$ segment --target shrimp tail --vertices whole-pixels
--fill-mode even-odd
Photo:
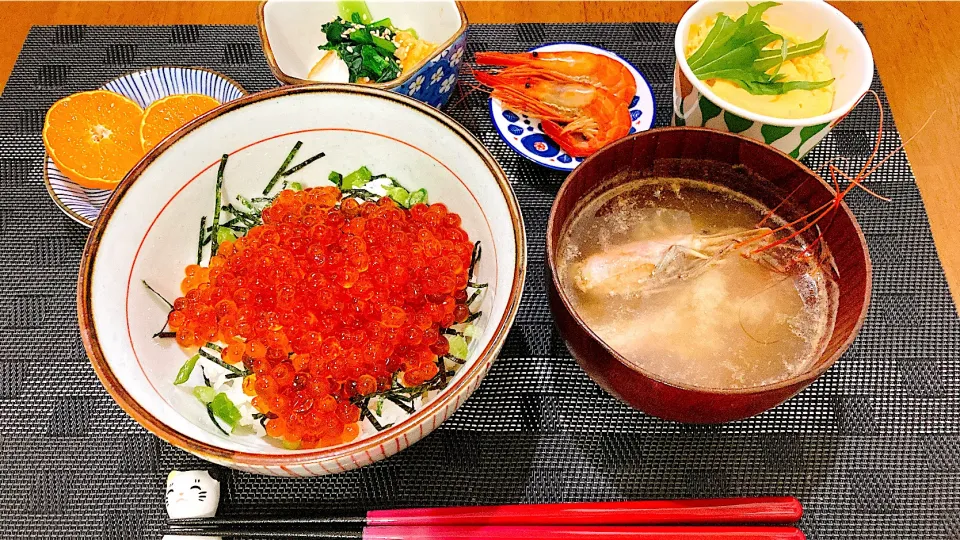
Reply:
[[[543,131],[547,136],[558,144],[564,152],[573,157],[587,157],[595,151],[586,139],[571,131],[567,131],[555,122],[548,120],[541,120],[541,126]]]

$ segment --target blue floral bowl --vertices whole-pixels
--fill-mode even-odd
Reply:
[[[414,28],[424,40],[439,44],[437,50],[411,71],[392,81],[384,83],[370,83],[366,85],[404,94],[435,107],[439,107],[446,103],[455,88],[466,41],[467,18],[460,3],[450,0],[432,2],[400,2],[394,1],[368,2],[371,11],[376,18],[389,17],[397,28]],[[266,59],[274,75],[280,82],[290,85],[304,85],[322,82],[345,82],[310,77],[311,68],[319,61],[323,53],[317,47],[326,41],[320,26],[338,16],[339,10],[336,2],[321,0],[266,0],[260,4],[258,24],[261,41]]]

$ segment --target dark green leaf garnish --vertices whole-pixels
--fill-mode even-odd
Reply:
[[[736,20],[721,13],[701,45],[687,60],[689,67],[699,80],[721,79],[733,82],[753,95],[779,95],[794,90],[812,90],[829,86],[834,81],[783,81],[779,71],[783,63],[791,59],[815,53],[825,45],[826,32],[816,40],[788,47],[784,37],[771,31],[762,18],[764,11],[781,4],[774,2],[764,2],[749,7],[745,14]],[[781,47],[774,49],[765,49],[769,44],[781,41]]]
[[[340,17],[321,26],[328,43],[318,46],[322,50],[333,51],[347,64],[350,76],[350,82],[357,82],[361,77],[376,82],[385,82],[397,78],[401,72],[400,60],[393,56],[398,47],[392,40],[396,33],[389,19],[383,19],[372,24],[364,24],[358,14],[354,12],[351,23]]]

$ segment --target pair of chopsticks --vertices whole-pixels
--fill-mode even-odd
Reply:
[[[805,540],[805,535],[800,530],[786,525],[795,523],[802,516],[802,505],[793,497],[767,498],[747,498],[581,503],[402,509],[369,511],[362,515],[346,516],[276,517],[231,517],[170,520],[170,534],[243,538],[397,540],[469,540],[473,539],[562,540],[628,539],[647,540]]]

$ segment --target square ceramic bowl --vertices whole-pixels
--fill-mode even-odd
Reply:
[[[863,34],[850,19],[834,7],[821,0],[786,0],[765,12],[764,19],[772,26],[782,28],[807,41],[815,39],[824,32],[828,32],[824,50],[835,76],[836,93],[832,110],[827,114],[801,119],[784,119],[754,113],[721,99],[705,83],[694,76],[686,61],[684,52],[691,26],[722,12],[736,19],[748,9],[746,1],[700,0],[687,11],[679,23],[675,38],[676,63],[673,90],[674,109],[673,126],[701,126],[734,133],[767,143],[795,158],[804,156],[852,109],[856,106],[870,87],[874,72],[872,53]]]
[[[414,28],[422,38],[438,45],[437,50],[414,69],[392,81],[366,85],[404,94],[438,108],[447,102],[456,83],[466,41],[467,17],[459,2],[446,0],[425,2],[383,1],[367,2],[375,18],[389,17],[397,28]],[[337,3],[332,1],[266,0],[260,4],[258,19],[259,34],[267,61],[276,78],[282,83],[292,85],[314,84],[318,82],[348,82],[344,80],[319,81],[309,79],[309,72],[323,55],[318,46],[327,42],[320,28],[324,23],[334,20],[339,14]]]

